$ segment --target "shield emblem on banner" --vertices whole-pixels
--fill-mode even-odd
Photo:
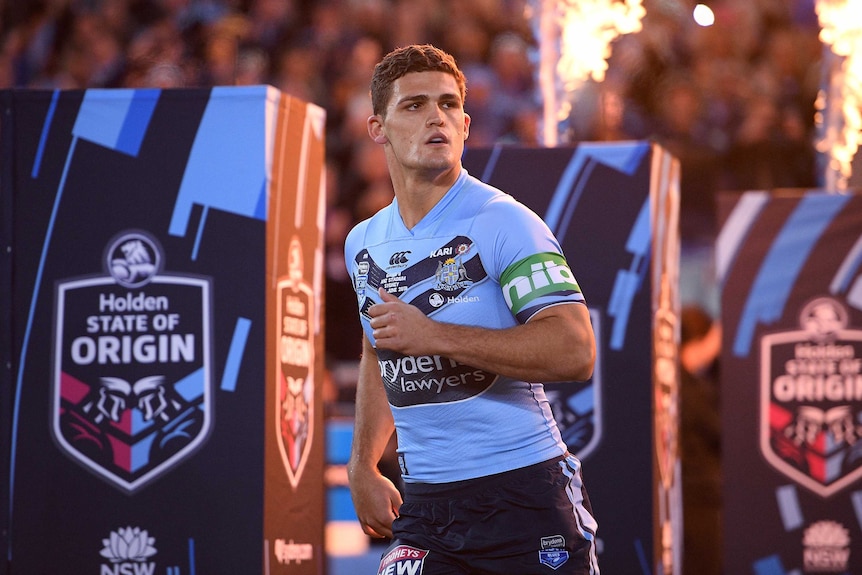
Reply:
[[[862,478],[862,399],[859,394],[862,377],[862,331],[846,329],[846,321],[828,319],[846,317],[840,305],[828,298],[821,298],[806,307],[802,314],[802,330],[765,335],[761,341],[760,449],[770,465],[797,483],[823,497],[828,497]]]
[[[55,294],[54,345],[52,373],[52,431],[57,444],[68,456],[106,481],[132,493],[191,455],[206,439],[211,427],[210,285],[207,279],[186,276],[153,275],[133,287],[107,275],[58,282]]]
[[[277,283],[277,305],[276,316],[279,321],[275,400],[276,439],[281,457],[290,482],[294,488],[298,486],[311,449],[314,427],[314,316],[315,304],[313,288],[302,280],[302,263],[301,244],[294,238],[289,249],[290,276]]]

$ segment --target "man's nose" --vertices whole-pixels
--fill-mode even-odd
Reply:
[[[437,125],[443,125],[444,121],[444,115],[440,109],[435,106],[426,121],[428,126]]]

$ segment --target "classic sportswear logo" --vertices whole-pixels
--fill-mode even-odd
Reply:
[[[408,263],[408,259],[407,256],[413,252],[409,251],[404,251],[396,252],[391,256],[389,262],[391,266],[398,265],[403,265]]]
[[[514,314],[518,314],[533,301],[556,292],[574,291],[580,293],[581,291],[571,271],[562,255],[553,253],[541,253],[525,258],[506,269],[501,277],[502,292],[507,304]]]

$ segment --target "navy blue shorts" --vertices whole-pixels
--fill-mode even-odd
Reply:
[[[595,544],[596,524],[582,480],[579,461],[574,456],[567,456],[520,469],[481,478],[439,485],[425,484],[406,484],[404,502],[393,525],[394,540],[381,557],[378,575],[599,575]]]

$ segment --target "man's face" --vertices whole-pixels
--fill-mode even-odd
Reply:
[[[441,72],[418,72],[406,74],[394,82],[392,96],[387,106],[385,117],[373,116],[369,119],[369,132],[374,140],[379,143],[389,144],[391,153],[401,165],[409,169],[430,170],[447,170],[459,164],[468,133],[470,118],[465,114],[456,79],[449,74]]]

